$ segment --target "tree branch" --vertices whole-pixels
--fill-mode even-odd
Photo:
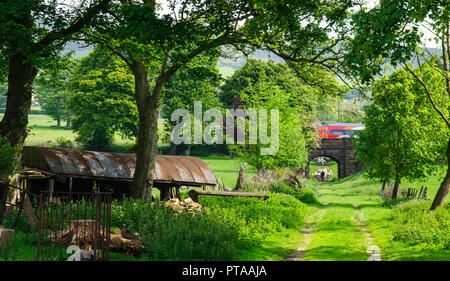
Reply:
[[[65,40],[68,36],[73,34],[81,30],[90,20],[96,16],[98,12],[107,8],[110,1],[106,0],[101,0],[97,5],[87,8],[86,12],[82,16],[76,20],[68,27],[62,30],[55,30],[50,32],[44,37],[39,41],[38,40],[37,45],[43,46],[47,46],[58,40]]]
[[[405,63],[406,64],[404,64],[406,68],[423,87],[432,105],[435,110],[442,118],[445,122],[449,129],[450,129],[450,123],[446,116],[443,113],[438,107],[435,102],[427,86],[421,78],[417,76],[413,70]]]

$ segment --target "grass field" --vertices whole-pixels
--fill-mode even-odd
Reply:
[[[69,128],[61,127],[57,127],[57,122],[50,117],[46,115],[29,114],[29,122],[27,128],[29,132],[27,137],[25,141],[25,145],[37,145],[41,146],[51,144],[49,145],[53,145],[57,143],[57,139],[60,137],[73,141],[75,141],[76,134]],[[114,140],[114,147],[117,148],[119,152],[124,152],[134,143],[134,139],[123,139],[118,133]],[[158,130],[162,130],[164,126],[164,119],[158,119]],[[4,116],[1,112],[0,119]],[[61,125],[66,125],[63,121]]]
[[[228,155],[214,154],[216,155],[202,156],[197,156],[201,159],[207,164],[209,165],[214,172],[219,183],[224,185],[229,188],[233,188],[236,182],[241,164],[242,165],[243,161],[239,158],[230,159]],[[256,175],[256,169],[251,166],[247,166],[245,173],[245,178],[250,178]]]
[[[326,205],[325,207],[310,206],[310,211],[317,217],[311,221],[316,230],[306,252],[304,260],[365,260],[368,256],[366,251],[367,245],[366,239],[358,224],[365,226],[374,238],[374,243],[381,248],[383,260],[450,260],[450,250],[428,248],[393,239],[395,230],[399,227],[393,219],[393,215],[399,210],[394,207],[386,207],[382,205],[383,201],[379,194],[381,188],[381,184],[366,178],[359,173],[334,183],[320,183],[310,180],[306,184],[318,192],[320,201]],[[437,173],[425,181],[413,183],[405,182],[401,187],[412,187],[419,188],[423,184],[429,188],[429,200],[423,203],[429,208],[439,186],[442,177],[441,173]],[[449,197],[446,202],[448,208]]]

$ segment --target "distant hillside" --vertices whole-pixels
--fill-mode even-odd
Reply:
[[[236,70],[243,66],[246,63],[247,59],[243,54],[231,54],[235,58],[219,58],[218,67],[222,76],[226,78],[226,77],[231,76],[234,72]],[[261,50],[257,50],[249,56],[249,58],[263,60],[270,60],[283,63],[285,61],[278,56],[270,52]],[[230,51],[224,48],[224,52],[228,52]]]
[[[231,76],[234,72],[241,67],[246,63],[247,59],[243,54],[235,53],[231,54],[232,58],[219,58],[218,67],[221,74],[224,78]],[[74,51],[74,57],[80,58],[86,56],[93,50],[93,46],[86,47],[79,43],[69,42],[66,46],[66,51]],[[268,51],[257,50],[248,57],[250,58],[264,60],[271,60],[277,62],[284,63],[284,60],[278,56]],[[432,56],[436,56],[440,54],[442,50],[435,48],[427,48],[427,52]],[[395,69],[392,67],[386,67],[382,74],[383,75],[391,73]],[[413,66],[416,67],[418,66],[417,60],[413,60]],[[230,49],[224,48],[224,52],[230,52]]]
[[[67,52],[74,51],[74,53],[73,57],[78,58],[85,57],[83,56],[88,56],[89,54],[93,49],[93,47],[91,46],[86,47],[83,45],[79,43],[73,42],[68,42],[65,47],[65,50],[63,51]]]

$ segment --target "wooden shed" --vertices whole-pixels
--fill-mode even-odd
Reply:
[[[130,188],[135,170],[136,154],[130,154],[101,152],[26,146],[24,146],[22,157],[22,164],[24,169],[35,171],[44,176],[31,178],[30,188],[32,193],[36,194],[43,190],[81,192],[91,191],[95,189],[102,191],[113,191],[114,197],[118,198],[130,193]],[[217,185],[217,180],[211,168],[199,158],[187,156],[173,156],[157,155],[156,160],[154,174],[154,186],[160,190],[163,197],[167,196],[172,187],[189,186],[213,186]]]

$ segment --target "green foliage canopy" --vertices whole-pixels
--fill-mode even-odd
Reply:
[[[260,143],[256,144],[242,144],[230,145],[231,150],[258,169],[271,169],[277,167],[301,168],[307,163],[308,150],[316,147],[318,139],[314,124],[319,97],[325,97],[336,96],[342,88],[336,81],[331,73],[317,69],[316,73],[310,75],[323,82],[315,85],[310,85],[298,77],[294,71],[287,64],[262,61],[250,59],[242,68],[234,73],[223,85],[221,97],[224,103],[233,103],[234,98],[239,97],[243,103],[243,109],[265,109],[269,111],[273,109],[278,109],[280,114],[279,135],[279,149],[275,155],[261,155],[261,148],[267,146]],[[268,116],[269,129],[272,125]]]
[[[222,80],[217,67],[218,56],[211,56],[199,55],[176,72],[166,85],[162,95],[162,101],[163,105],[161,111],[161,115],[165,119],[165,130],[166,134],[170,134],[177,122],[170,121],[173,110],[179,109],[187,109],[190,113],[194,113],[194,102],[198,101],[202,102],[202,109],[203,113],[207,110],[213,108],[221,109],[222,105],[217,94],[219,84]]]
[[[364,120],[365,129],[359,132],[354,140],[354,146],[357,151],[357,157],[364,165],[369,176],[373,178],[384,179],[392,177],[399,183],[402,177],[412,180],[425,178],[434,170],[436,161],[444,159],[441,151],[445,150],[445,145],[448,138],[448,132],[444,123],[427,104],[427,97],[423,93],[423,89],[417,81],[411,79],[408,72],[402,68],[392,74],[384,77],[374,84],[372,104],[366,107],[366,116]],[[441,105],[449,105],[449,100],[441,83],[434,83],[436,101]],[[432,68],[423,66],[422,70],[428,82],[443,79],[440,75],[435,73]]]
[[[137,136],[138,126],[137,110],[134,98],[134,88],[133,77],[125,63],[116,57],[107,55],[97,50],[96,50],[87,57],[82,59],[80,64],[74,74],[74,78],[71,82],[71,91],[73,91],[69,101],[69,107],[73,115],[72,128],[78,135],[76,139],[90,149],[105,149],[111,144],[115,133],[118,133],[125,137],[131,138]]]

